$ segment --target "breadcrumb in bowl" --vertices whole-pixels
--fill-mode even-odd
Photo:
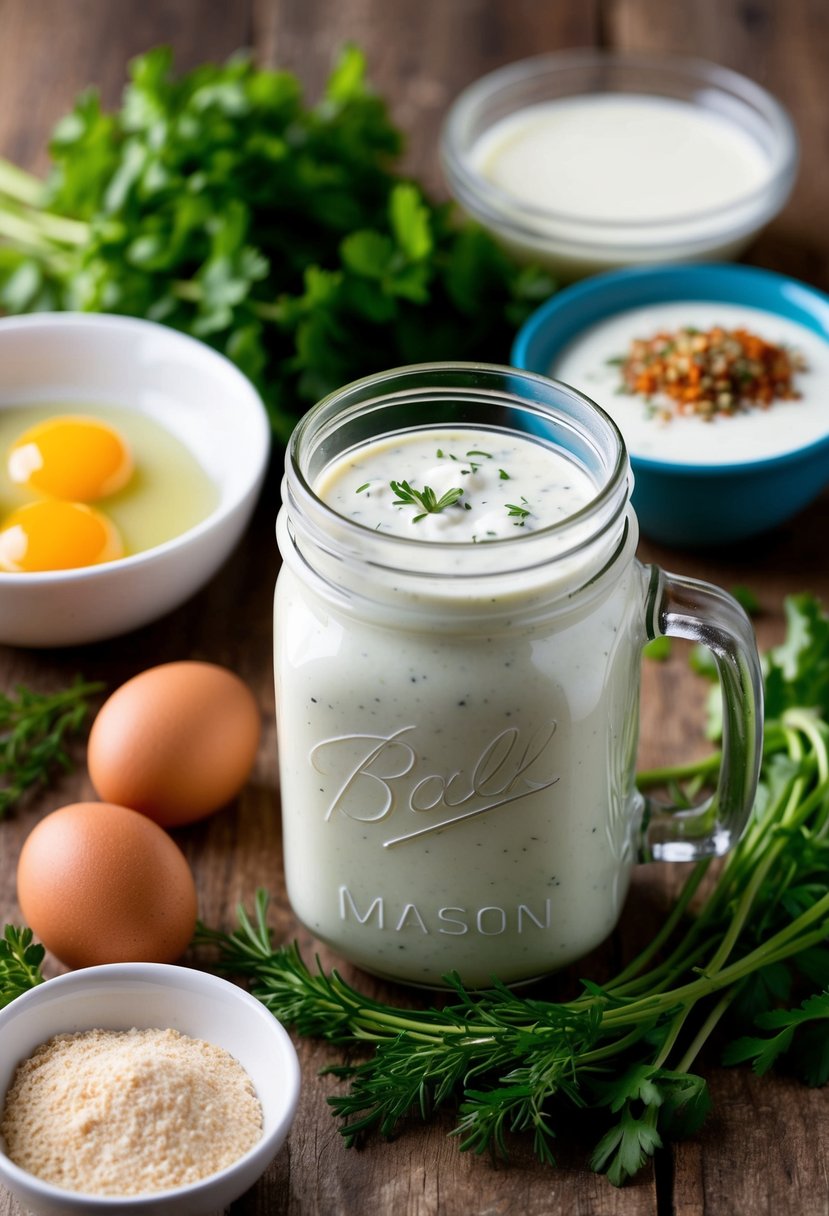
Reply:
[[[285,1142],[296,1108],[301,1080],[296,1053],[287,1032],[260,1003],[232,983],[199,971],[169,965],[121,963],[79,970],[49,981],[23,995],[0,1013],[0,1087],[5,1113],[0,1119],[8,1141],[0,1140],[0,1180],[34,1216],[118,1213],[205,1216],[228,1205],[257,1181]],[[133,1171],[111,1173],[103,1184],[74,1163],[57,1183],[66,1161],[55,1167],[53,1151],[38,1147],[39,1164],[16,1150],[15,1122],[25,1129],[34,1117],[49,1126],[49,1111],[12,1103],[16,1074],[54,1059],[54,1039],[61,1050],[81,1044],[87,1057],[110,1053],[103,1067],[75,1075],[75,1107],[61,1138],[80,1145],[96,1139],[96,1161],[108,1134],[140,1147],[143,1126],[163,1111],[169,1127],[158,1127],[142,1163],[137,1155]],[[106,1127],[95,1127],[96,1112],[106,1111]],[[232,1109],[233,1130],[221,1130]],[[194,1169],[192,1160],[206,1154],[206,1161]],[[179,1079],[170,1081],[170,1068],[179,1069]],[[117,1158],[117,1143],[109,1147]]]

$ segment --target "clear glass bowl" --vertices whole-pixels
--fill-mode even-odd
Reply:
[[[491,231],[516,257],[542,263],[561,278],[572,279],[600,270],[638,264],[735,258],[766,223],[781,210],[791,191],[799,159],[796,131],[785,108],[763,88],[738,73],[701,60],[583,50],[541,55],[500,68],[469,86],[453,103],[442,130],[441,153],[444,172],[451,193],[469,215]],[[759,183],[734,195],[727,204],[683,210],[645,219],[596,217],[547,209],[507,191],[484,176],[478,164],[481,142],[496,124],[523,110],[546,103],[602,94],[620,94],[688,103],[733,126],[758,149],[765,164]],[[658,152],[651,164],[640,166],[646,191],[648,173],[659,172]],[[609,174],[603,204],[613,199],[613,181]]]

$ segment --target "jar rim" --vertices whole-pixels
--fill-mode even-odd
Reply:
[[[395,367],[359,379],[330,392],[302,417],[289,440],[285,461],[287,500],[320,529],[334,525],[339,536],[350,535],[370,542],[371,549],[399,546],[408,554],[480,551],[525,553],[544,547],[553,536],[561,544],[569,534],[592,537],[625,511],[632,486],[629,458],[620,429],[608,413],[584,394],[566,384],[534,372],[498,364],[444,361]],[[374,528],[339,513],[315,493],[303,449],[305,445],[319,443],[359,414],[382,410],[386,405],[428,401],[499,404],[525,415],[528,421],[550,419],[567,424],[574,433],[585,434],[585,428],[592,425],[590,438],[595,449],[603,442],[604,481],[597,486],[595,495],[583,506],[560,521],[516,536],[489,539],[485,542],[425,539],[413,536],[377,532]],[[442,425],[481,425],[472,420],[464,424],[446,418]],[[526,437],[543,438],[530,429],[523,432]],[[425,423],[423,429],[442,424]]]

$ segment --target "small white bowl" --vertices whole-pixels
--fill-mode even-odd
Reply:
[[[57,403],[116,405],[150,414],[193,453],[218,490],[218,504],[202,522],[161,545],[109,563],[55,572],[0,573],[0,643],[36,647],[64,646],[101,640],[140,627],[183,603],[213,575],[238,543],[255,505],[266,473],[271,433],[265,408],[254,386],[228,359],[199,341],[162,325],[138,319],[98,314],[55,313],[0,318],[0,408]]]
[[[468,86],[451,105],[442,134],[441,150],[444,172],[451,193],[471,216],[491,231],[514,256],[541,264],[565,281],[618,266],[733,258],[782,207],[792,188],[798,160],[797,135],[787,111],[771,94],[746,77],[715,64],[679,56],[620,53],[588,49],[538,55],[495,70]],[[641,217],[619,207],[620,181],[613,177],[627,167],[608,168],[606,161],[610,137],[606,129],[592,130],[588,140],[572,138],[555,169],[561,178],[576,180],[587,170],[596,181],[589,195],[596,201],[594,210],[560,209],[496,185],[480,167],[494,137],[502,147],[515,137],[515,125],[553,103],[596,102],[618,98],[693,107],[693,113],[751,149],[759,165],[756,182],[708,202],[690,203],[683,197],[655,205],[650,185],[666,172],[659,146],[643,162],[630,156],[631,182],[640,183],[645,208]],[[545,166],[539,163],[534,173],[534,193]],[[635,130],[638,119],[628,117],[625,130]],[[687,148],[680,135],[675,146]]]
[[[13,1164],[0,1141],[0,1182],[35,1216],[110,1216],[117,1213],[146,1216],[204,1216],[222,1209],[251,1187],[262,1175],[287,1137],[296,1109],[301,1084],[297,1054],[286,1031],[259,1001],[228,981],[197,970],[163,964],[125,963],[83,969],[54,978],[21,996],[0,1012],[0,1097],[3,1101],[19,1063],[55,1034],[90,1029],[170,1028],[223,1048],[236,1058],[251,1078],[262,1107],[264,1128],[260,1141],[234,1164],[194,1184],[142,1196],[117,1198],[71,1192],[41,1180]]]

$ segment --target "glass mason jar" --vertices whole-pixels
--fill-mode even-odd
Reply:
[[[299,423],[289,444],[277,536],[283,560],[275,597],[275,677],[286,883],[298,919],[342,956],[376,975],[436,988],[451,971],[472,987],[529,981],[581,957],[604,939],[617,922],[637,859],[691,860],[728,851],[743,829],[754,795],[761,753],[762,683],[754,635],[742,608],[723,591],[636,561],[637,524],[630,502],[631,476],[622,437],[612,420],[588,399],[566,385],[504,366],[434,364],[395,369],[346,386],[319,403]],[[391,434],[474,428],[552,448],[588,474],[596,495],[559,523],[480,544],[393,534],[337,512],[314,491],[336,458]],[[725,727],[721,775],[714,796],[691,811],[658,805],[635,788],[641,649],[662,633],[701,641],[712,650],[721,676]]]

